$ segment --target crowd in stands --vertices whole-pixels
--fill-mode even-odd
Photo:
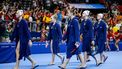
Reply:
[[[14,27],[18,20],[17,21],[16,15],[16,11],[19,9],[23,9],[24,11],[24,13],[23,18],[27,20],[29,28],[31,32],[36,32],[41,33],[39,40],[40,41],[44,41],[46,40],[47,32],[48,34],[49,25],[51,22],[51,16],[55,14],[58,16],[57,22],[59,23],[62,29],[62,33],[65,33],[65,28],[67,25],[70,18],[68,17],[69,11],[71,11],[79,17],[79,21],[81,24],[82,19],[81,15],[83,10],[82,9],[78,9],[71,7],[70,6],[67,2],[63,1],[50,0],[46,0],[46,3],[45,0],[35,0],[31,1],[27,0],[30,4],[26,5],[22,4],[27,2],[25,0],[23,3],[23,0],[15,1],[12,2],[8,0],[4,2],[2,2],[2,7],[0,7],[0,42],[3,42],[4,40],[4,39],[8,38],[7,40],[9,41],[9,37],[11,34],[14,28]],[[122,18],[121,14],[118,10],[117,6],[117,3],[114,3],[110,5],[106,4],[107,8],[108,8],[107,11],[109,12],[104,12],[104,19],[106,22],[108,26],[108,41],[116,40],[117,41],[118,39],[122,39],[121,32],[122,27],[121,26],[122,22]],[[96,21],[96,14],[95,14],[91,12],[91,14],[90,16],[93,22],[93,25]]]

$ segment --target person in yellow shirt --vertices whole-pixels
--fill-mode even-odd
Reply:
[[[45,15],[44,13],[43,22],[45,25],[45,30],[47,27],[47,25],[48,27],[51,21],[51,18],[49,13],[47,11]]]

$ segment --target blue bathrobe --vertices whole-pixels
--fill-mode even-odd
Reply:
[[[63,40],[67,40],[66,44],[67,42],[67,50],[66,54],[67,58],[71,58],[72,56],[72,55],[76,54],[77,55],[81,53],[81,47],[80,45],[77,49],[75,45],[76,42],[80,43],[80,35],[79,22],[77,17],[74,17],[73,19],[69,21],[67,31],[63,38]]]
[[[83,37],[82,44],[83,42],[82,47],[82,51],[85,52],[91,52],[91,41],[94,40],[94,34],[92,21],[89,19],[85,20],[83,20],[81,24],[80,30],[80,34],[82,34],[82,39]]]
[[[97,54],[98,53],[103,53],[101,52],[105,51],[105,45],[106,39],[107,33],[106,35],[107,30],[106,23],[102,20],[98,23],[99,22],[95,23],[94,28],[94,29],[96,40],[95,39],[96,46],[98,46]]]
[[[49,33],[47,39],[47,40],[52,41],[50,40],[54,41],[52,43],[52,48],[53,52],[52,53],[56,54],[60,52],[59,45],[59,44],[62,40],[62,34],[60,25],[57,23],[56,22],[54,26],[52,22],[49,27]]]
[[[19,22],[18,22],[14,29],[13,33],[12,34],[11,41],[13,41],[15,37],[16,41],[15,39],[16,43],[16,47],[18,43],[19,40],[20,42],[20,48],[19,55],[20,53],[19,60],[23,58],[24,57],[28,57],[31,53],[30,52],[30,48],[28,44],[28,43],[31,38],[30,31],[29,31],[27,22],[23,19]]]

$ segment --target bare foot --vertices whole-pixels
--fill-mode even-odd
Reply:
[[[35,67],[36,63],[34,61],[32,64],[32,69]]]
[[[97,66],[101,65],[102,63],[102,61],[97,61]]]
[[[86,65],[81,64],[78,68],[78,69],[85,68],[86,68]]]
[[[16,67],[15,65],[14,69],[18,69],[17,65]]]
[[[54,65],[54,62],[50,62],[48,65]]]

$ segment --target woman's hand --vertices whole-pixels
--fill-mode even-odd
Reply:
[[[46,43],[45,47],[47,48],[49,44],[48,45],[48,41],[46,41]]]
[[[32,42],[33,41],[29,40],[28,44],[31,48],[32,46]]]

